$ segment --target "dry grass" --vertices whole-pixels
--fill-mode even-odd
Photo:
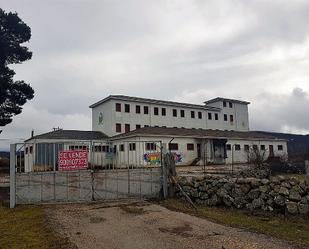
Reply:
[[[32,206],[20,206],[14,209],[10,209],[6,207],[0,205],[0,249],[21,249],[25,248],[38,249],[62,249],[77,248],[69,242],[68,239],[62,237],[58,234],[56,234],[50,229],[45,217],[44,210],[42,207]]]
[[[309,246],[309,218],[293,217],[286,217],[278,215],[261,213],[255,214],[255,215],[241,210],[220,208],[198,206],[196,210],[188,204],[178,200],[171,199],[161,202],[162,205],[172,210],[186,213],[203,218],[206,218],[216,222],[234,227],[242,228],[261,233],[282,239],[288,240],[302,246]]]
[[[126,212],[127,213],[133,214],[136,215],[140,215],[145,213],[144,209],[136,206],[122,205],[121,204],[120,209]]]

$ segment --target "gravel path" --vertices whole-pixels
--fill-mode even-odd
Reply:
[[[46,206],[49,221],[55,230],[69,237],[72,242],[76,244],[79,249],[99,248],[114,249],[152,249],[167,248],[165,249],[210,248],[226,249],[239,248],[249,249],[258,248],[281,248],[289,249],[299,248],[286,242],[263,235],[250,232],[242,229],[232,228],[214,223],[205,219],[199,218],[182,213],[171,211],[159,205],[144,203],[136,204],[132,203],[123,207],[121,203],[115,204],[101,204],[88,205],[84,204],[60,205]]]

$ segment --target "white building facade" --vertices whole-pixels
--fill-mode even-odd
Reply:
[[[249,127],[248,106],[249,102],[222,98],[217,98],[212,100],[206,101],[204,105],[199,105],[175,102],[141,98],[118,95],[111,95],[106,98],[90,106],[92,109],[92,130],[102,132],[109,136],[112,136],[127,132],[144,127],[168,127],[181,128],[212,129],[242,131],[249,131]]]

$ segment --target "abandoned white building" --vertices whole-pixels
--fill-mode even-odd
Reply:
[[[216,98],[205,102],[205,105],[199,105],[116,95],[112,95],[90,106],[92,110],[92,131],[81,131],[59,130],[32,137],[26,141],[25,154],[25,171],[33,171],[38,166],[42,165],[57,169],[58,165],[58,150],[88,150],[88,161],[93,165],[100,167],[111,167],[116,164],[125,167],[137,165],[149,166],[161,163],[163,151],[171,151],[175,156],[176,165],[192,165],[246,163],[248,159],[248,152],[258,150],[264,155],[265,159],[271,156],[287,156],[287,141],[257,132],[249,131],[248,102],[244,101],[221,98]]]

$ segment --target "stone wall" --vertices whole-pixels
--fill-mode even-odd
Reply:
[[[294,177],[289,177],[277,176],[269,179],[265,178],[241,177],[235,177],[206,175],[205,177],[178,177],[177,180],[182,188],[195,203],[210,206],[223,206],[260,210],[294,214],[309,215],[309,181],[301,181]],[[183,194],[178,190],[176,194],[179,197],[183,197]]]

